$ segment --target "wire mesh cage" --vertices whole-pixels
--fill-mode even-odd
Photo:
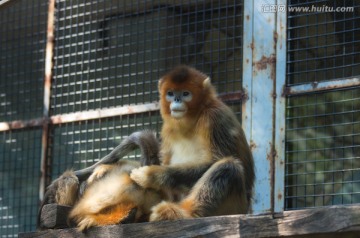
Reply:
[[[0,174],[0,233],[2,237],[13,237],[21,231],[32,231],[36,226],[36,220],[37,208],[39,197],[39,185],[40,175],[39,170],[40,166],[41,142],[41,130],[35,129],[29,130],[19,130],[15,132],[6,132],[1,134],[1,138],[0,149],[1,153]]]
[[[54,128],[52,137],[54,142],[52,145],[52,156],[51,170],[52,179],[55,179],[60,174],[64,172],[70,166],[76,170],[89,166],[107,154],[118,145],[122,139],[133,132],[145,129],[150,129],[156,131],[158,131],[160,123],[160,117],[159,112],[150,112],[148,113],[115,117],[116,118],[110,118],[69,123],[57,126]],[[138,150],[126,157],[129,159],[138,159]]]
[[[43,117],[45,58],[48,2],[33,0],[12,0],[0,5],[0,81],[0,121],[21,125],[14,129],[6,129],[0,132],[3,143],[0,144],[0,233],[2,237],[16,237],[18,232],[34,230],[43,176],[51,180],[68,168],[80,169],[88,166],[111,151],[124,137],[137,130],[148,129],[159,131],[161,119],[158,111],[153,109],[137,112],[132,109],[142,105],[151,104],[158,100],[157,83],[160,76],[178,64],[187,64],[195,67],[209,75],[221,96],[241,119],[243,8],[242,1],[217,0],[171,1],[114,1],[56,0],[54,53],[52,75],[49,117]],[[285,209],[290,209],[360,202],[360,166],[359,162],[360,128],[359,87],[350,87],[290,95],[287,99],[286,124]],[[288,7],[307,7],[312,11],[293,11],[288,13],[287,40],[287,87],[310,85],[315,88],[319,83],[360,77],[360,5],[356,0],[323,1],[312,1],[288,0]],[[104,117],[88,116],[91,111],[103,112],[112,109],[112,115]],[[40,167],[45,153],[48,174],[41,174]],[[323,7],[342,8],[346,11],[327,11]],[[71,120],[61,121],[67,115],[72,115]],[[128,156],[136,160],[137,152]],[[32,119],[38,122],[31,126]]]
[[[36,0],[20,0],[10,2],[4,6],[0,6],[0,121],[25,120],[40,117],[43,111],[43,83],[46,34],[47,2]],[[19,231],[30,231],[35,229],[37,209],[39,197],[39,191],[41,144],[41,129],[31,128],[26,130],[6,131],[0,133],[0,233],[0,237],[16,237]]]
[[[360,27],[360,3],[354,0],[346,1],[347,0],[333,1],[323,0],[317,1],[311,0],[305,1],[289,0],[289,8],[295,10],[288,13],[288,29],[287,82],[288,85],[292,85],[315,82],[325,81],[335,79],[342,79],[352,77],[360,74],[360,39],[359,35]],[[297,12],[294,8],[299,9]]]
[[[231,93],[241,90],[241,62],[242,5],[236,2],[226,1],[199,1],[156,4],[149,1],[114,1],[57,1],[56,24],[56,36],[54,78],[52,86],[52,114],[59,114],[103,108],[109,108],[153,102],[158,100],[157,87],[157,82],[161,75],[175,66],[183,63],[194,66],[210,75],[219,93]],[[144,122],[155,116],[146,113],[132,117],[133,123],[135,129],[152,128],[159,128],[160,120],[157,114],[148,126]],[[105,134],[121,133],[116,137],[117,142],[129,134],[129,130],[117,129],[116,124],[128,124],[128,118],[108,126],[102,120],[99,124]],[[70,157],[62,158],[60,153],[53,153],[53,161],[68,161],[67,166],[72,166],[76,160],[84,161],[75,154]],[[107,149],[94,158],[88,153],[88,159],[97,159],[110,151],[115,145],[110,136],[107,143],[95,145]],[[78,131],[80,137],[91,139],[93,135],[92,129]],[[240,116],[241,110],[241,100],[236,100],[229,103]],[[74,127],[61,126],[62,135],[73,134]],[[72,145],[64,146],[64,151],[72,151]],[[80,125],[88,125],[93,122],[85,122]],[[85,162],[82,166],[90,165]]]
[[[187,64],[195,67],[209,75],[219,92],[240,118],[242,106],[240,93],[242,81],[242,24],[243,12],[242,1],[219,0],[215,1],[200,0],[194,1],[114,1],[56,0],[55,22],[54,61],[52,75],[49,118],[43,118],[45,52],[48,8],[48,1],[28,0],[30,1],[14,0],[0,6],[0,42],[1,56],[0,115],[1,121],[36,120],[35,126],[30,123],[21,121],[17,125],[23,125],[24,129],[0,132],[6,143],[0,145],[1,160],[0,167],[0,232],[3,237],[16,237],[18,232],[35,230],[36,219],[39,197],[41,154],[45,151],[48,182],[69,168],[79,169],[88,166],[109,152],[126,136],[134,131],[147,128],[158,131],[161,126],[161,119],[158,110],[144,111],[140,113],[131,112],[132,107],[158,101],[157,82],[160,76],[178,64]],[[93,110],[100,111],[108,109],[120,110],[124,108],[131,108],[126,112],[103,118],[85,118],[47,124],[54,117],[61,118],[72,113],[85,113]],[[41,129],[41,125],[48,125],[48,132]],[[138,153],[133,153],[129,158],[136,158]],[[26,182],[17,184],[20,178]],[[47,138],[46,143],[41,142],[43,138]]]
[[[164,3],[160,5],[147,1],[76,1],[57,1],[55,65],[52,103],[53,113],[58,114],[93,109],[157,101],[157,81],[161,75],[176,65],[184,63],[194,66],[211,75],[220,92],[230,92],[241,87],[241,35],[242,9],[241,4],[229,1],[224,4],[220,1],[193,1],[186,3]]]
[[[285,208],[290,209],[341,204],[360,203],[360,165],[359,161],[360,139],[360,108],[359,87],[334,90],[328,89],[323,92],[312,92],[290,96],[287,103],[286,128],[286,135]],[[360,73],[360,4],[356,1],[289,1],[289,7],[303,7],[311,9],[307,12],[288,12],[288,35],[287,84],[290,86],[302,84],[311,84],[315,90],[318,83],[335,79],[340,81],[348,78],[359,77]]]
[[[44,63],[46,36],[47,4],[42,1],[31,0],[29,1],[16,1],[0,9],[0,53],[0,78],[1,82],[0,87],[0,121],[7,121],[28,119],[38,117],[42,115],[43,106],[42,102],[43,98],[42,90],[43,86]]]
[[[286,207],[289,209],[294,208],[311,207],[339,204],[360,203],[360,162],[359,158],[360,146],[360,106],[359,99],[360,88],[355,88],[301,96],[290,98],[288,104],[287,126],[286,171]]]

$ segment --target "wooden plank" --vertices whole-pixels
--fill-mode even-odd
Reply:
[[[355,231],[360,232],[360,205],[351,205],[349,206],[335,206],[312,209],[301,210],[288,212],[283,212],[284,216],[277,219],[278,223],[279,234],[284,235],[282,236],[299,235],[317,233],[330,233]]]
[[[60,206],[56,204],[46,204],[42,209],[41,215],[40,218],[40,227],[44,229],[63,228],[67,228],[69,227],[67,218],[70,211],[72,207],[66,206]]]
[[[61,238],[90,237],[104,238],[125,237],[131,238],[140,237],[193,237],[197,236],[210,237],[280,237],[278,236],[290,237],[298,235],[305,237],[334,237],[346,234],[350,237],[356,237],[360,229],[360,205],[349,205],[347,206],[335,206],[320,208],[292,211],[288,211],[271,215],[239,215],[212,217],[173,221],[117,225],[102,227],[95,227],[90,229],[85,233],[78,232],[75,228],[54,230],[50,230],[28,233],[23,233],[18,236],[21,238],[34,238],[57,237]]]
[[[86,233],[82,233],[73,228],[58,230],[50,230],[34,233],[20,234],[21,238],[39,237],[40,238],[44,237],[53,238],[57,237],[62,238],[67,238],[84,237],[95,238],[125,237],[129,238],[148,237],[162,237],[166,238],[171,237],[192,237],[201,235],[205,235],[211,237],[223,237],[228,236],[239,237],[239,221],[238,216],[229,216],[225,217],[217,217],[172,221],[147,223],[129,224],[100,227],[96,227],[89,229]]]

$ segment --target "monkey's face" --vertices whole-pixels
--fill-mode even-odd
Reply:
[[[187,103],[191,102],[192,98],[192,93],[188,90],[180,90],[168,89],[166,93],[166,97],[165,97],[167,102],[170,103],[169,107],[171,116],[177,119],[181,118],[187,113],[188,109]]]
[[[204,74],[190,67],[184,66],[179,66],[172,71],[161,78],[159,82],[159,87],[161,110],[162,115],[170,116],[176,119],[182,119],[186,117],[188,119],[196,119],[200,112],[206,105],[207,98],[209,97],[211,89],[210,79]]]
[[[205,100],[204,94],[206,93],[202,86],[202,84],[198,85],[191,82],[181,83],[183,84],[174,83],[170,81],[166,81],[161,85],[160,96],[161,111],[163,115],[170,116],[175,119],[195,119],[204,106]]]

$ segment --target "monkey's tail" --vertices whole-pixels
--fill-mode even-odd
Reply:
[[[91,166],[74,172],[80,181],[86,180],[97,166],[101,164],[110,164],[116,162],[131,152],[138,148],[141,150],[141,165],[160,164],[159,155],[159,143],[156,137],[154,132],[149,130],[144,130],[133,133],[122,141],[116,148],[107,155]]]

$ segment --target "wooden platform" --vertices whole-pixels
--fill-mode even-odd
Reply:
[[[360,205],[343,205],[320,208],[291,211],[287,211],[280,213],[265,215],[240,215],[213,217],[173,221],[116,225],[103,227],[96,227],[89,229],[86,233],[78,232],[75,228],[59,229],[50,229],[37,232],[23,233],[19,234],[19,238],[28,238],[32,237],[41,238],[82,238],[86,237],[99,238],[105,238],[124,237],[129,238],[182,237],[271,237],[348,237],[360,237]],[[58,214],[57,216],[49,215],[47,225],[54,225],[63,223],[64,213],[68,212],[70,208],[58,207],[47,207],[49,213]]]

